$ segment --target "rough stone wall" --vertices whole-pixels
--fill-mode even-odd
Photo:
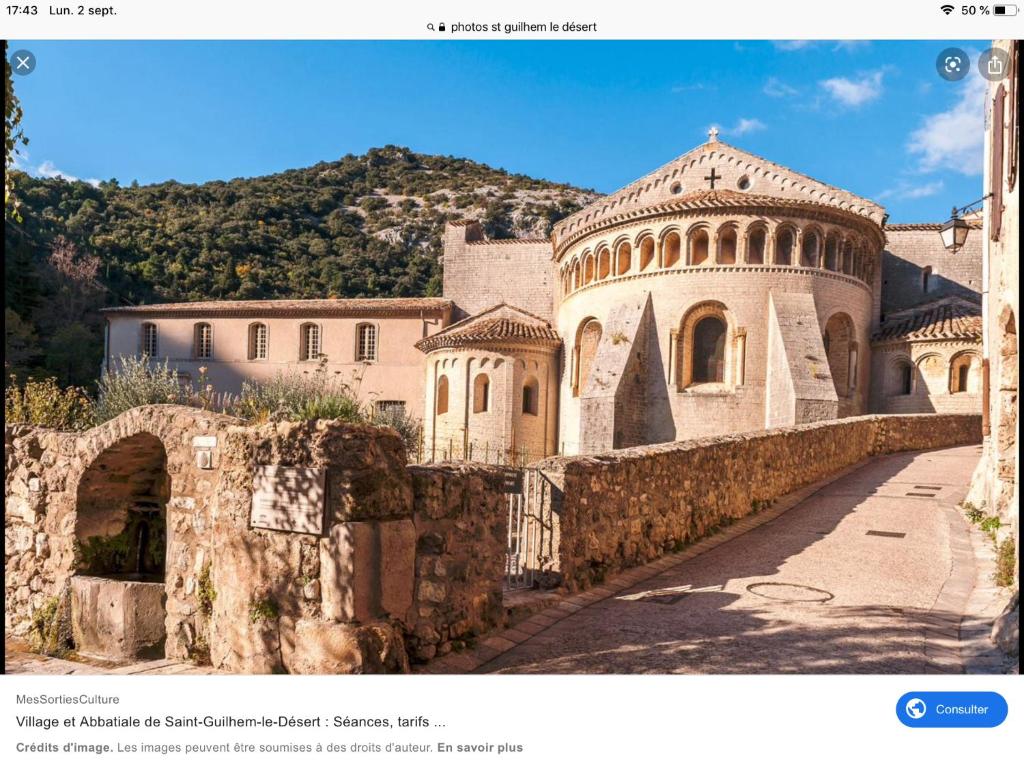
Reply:
[[[981,303],[983,233],[980,228],[971,230],[963,247],[954,254],[943,248],[938,227],[934,225],[921,225],[916,228],[886,228],[887,245],[882,255],[882,278],[881,313],[886,314],[950,296],[960,296]],[[931,266],[927,293],[924,289],[924,269]]]
[[[549,320],[553,317],[554,295],[556,276],[551,263],[552,245],[547,239],[531,239],[486,241],[477,222],[455,222],[446,225],[444,237],[443,270],[443,296],[455,302],[457,309],[456,320],[469,316],[504,302]]]
[[[119,449],[139,435],[153,435],[163,444],[168,474],[165,651],[167,658],[192,658],[229,671],[315,673],[406,670],[405,639],[418,659],[449,651],[455,645],[500,623],[507,519],[500,472],[489,466],[407,468],[404,444],[393,430],[323,421],[246,426],[229,418],[177,406],[149,406],[131,411],[80,435],[24,426],[5,427],[5,629],[19,636],[28,633],[32,614],[61,592],[76,570],[76,532],[81,477],[93,485],[105,471],[117,481]],[[254,470],[259,464],[324,468],[327,492],[323,536],[250,527]],[[210,468],[199,468],[194,439],[216,440]]]
[[[699,538],[718,525],[744,517],[784,495],[841,470],[869,456],[907,450],[920,450],[981,441],[979,416],[941,415],[937,416],[866,416],[773,430],[622,450],[586,457],[557,457],[533,465],[551,490],[541,496],[548,508],[535,511],[544,519],[551,519],[557,531],[552,537],[559,541],[557,555],[548,567],[569,589],[583,589],[601,581],[607,574],[654,559]]]
[[[502,590],[507,542],[507,505],[501,469],[476,463],[411,467],[411,473],[415,498],[413,519],[417,533],[415,601],[407,635],[407,646],[413,659],[423,661],[459,648],[474,637],[500,624],[502,620]]]
[[[214,490],[218,481],[222,445],[228,429],[239,422],[235,419],[179,406],[149,406],[137,408],[84,433],[65,433],[16,425],[5,427],[5,629],[19,635],[27,632],[32,613],[61,592],[76,568],[77,507],[80,481],[94,463],[101,465],[121,441],[146,433],[160,440],[166,454],[166,471],[170,478],[170,496],[166,505],[166,521],[167,655],[171,658],[185,658],[195,653],[200,639],[205,633],[205,618],[198,609],[197,580],[212,552],[211,525],[217,514]],[[196,435],[212,438],[218,442],[212,453],[213,469],[199,469],[193,439]]]

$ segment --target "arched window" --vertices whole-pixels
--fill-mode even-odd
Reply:
[[[140,353],[150,358],[155,358],[158,353],[158,335],[156,323],[147,322],[142,324],[141,328],[140,345]]]
[[[825,248],[824,268],[833,271],[838,271],[839,249],[839,242],[837,236],[833,234],[826,239]]]
[[[584,258],[583,281],[583,285],[586,285],[592,282],[595,278],[595,261],[592,254],[587,254]]]
[[[961,353],[954,356],[950,364],[950,386],[949,391],[954,394],[976,392],[975,356],[970,353]]]
[[[795,247],[795,238],[793,230],[787,226],[779,230],[776,235],[775,264],[788,265],[792,264],[794,245]]]
[[[726,384],[732,386],[742,382],[744,362],[742,358],[745,353],[745,338],[740,344],[740,337],[732,338],[725,307],[718,302],[706,302],[691,309],[684,318],[674,346],[674,360],[671,365],[672,375],[677,372],[678,387],[680,391],[692,386],[712,384]]]
[[[853,323],[850,317],[843,312],[834,314],[827,322],[823,334],[823,342],[829,367],[838,397],[848,397],[855,388],[857,373],[857,351]]]
[[[819,244],[820,240],[818,234],[812,230],[806,232],[803,237],[800,265],[806,267],[819,267]]]
[[[436,393],[436,404],[435,411],[436,415],[441,415],[448,412],[449,404],[449,382],[447,376],[443,375],[438,378]]]
[[[484,373],[480,373],[475,377],[474,384],[473,413],[480,413],[489,411],[489,394],[490,386],[489,377]]]
[[[891,391],[895,395],[900,396],[904,396],[912,394],[915,371],[913,364],[908,360],[903,359],[896,362],[893,368],[892,387]]]
[[[725,381],[725,354],[726,324],[720,317],[710,316],[699,320],[693,330],[692,359],[692,383],[720,383]]]
[[[524,381],[522,393],[522,414],[538,415],[539,387],[537,379],[532,376],[528,376]]]
[[[371,323],[359,323],[356,329],[356,362],[373,362],[377,360],[378,350],[377,326]]]
[[[615,275],[623,275],[629,272],[631,268],[632,254],[631,247],[628,242],[623,242],[618,246],[616,258],[616,266]]]
[[[640,252],[639,271],[645,271],[654,260],[655,256],[655,239],[651,236],[646,236],[641,241],[639,246]]]
[[[699,228],[690,232],[688,239],[688,263],[691,265],[700,265],[707,261],[709,253],[709,239],[707,230],[703,228]]]
[[[574,260],[572,270],[572,289],[575,290],[582,286],[582,278],[581,265],[579,260]]]
[[[252,323],[249,327],[248,350],[248,358],[251,360],[265,360],[268,356],[268,329],[266,325],[262,323]]]
[[[208,323],[197,323],[194,327],[194,339],[193,356],[197,359],[210,359],[213,355],[213,335],[212,326]]]
[[[927,265],[922,271],[922,291],[925,295],[929,292],[930,286],[930,279],[932,275],[932,267]]]
[[[610,275],[611,269],[611,255],[610,250],[606,247],[604,247],[599,251],[597,263],[598,263],[597,279],[600,280],[606,279]]]
[[[321,355],[321,334],[319,325],[312,323],[305,323],[300,328],[300,351],[299,358],[304,361],[317,360]]]
[[[737,231],[735,226],[729,225],[724,227],[719,231],[717,261],[718,264],[728,265],[735,264],[737,260]]]
[[[746,263],[753,264],[763,264],[765,260],[766,232],[763,226],[758,226],[750,229],[747,238]]]
[[[681,241],[679,233],[673,231],[667,234],[663,241],[663,262],[662,266],[665,268],[670,268],[674,267],[679,263],[681,254]]]
[[[577,332],[576,343],[574,349],[574,358],[573,395],[578,397],[584,391],[595,358],[602,333],[602,326],[596,319],[590,318],[582,322]]]

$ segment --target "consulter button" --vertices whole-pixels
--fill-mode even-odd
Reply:
[[[918,692],[905,693],[897,702],[896,715],[904,725],[914,728],[991,728],[999,725],[1007,718],[1008,706],[1004,697],[998,693],[981,691],[975,692],[958,691],[954,692]]]

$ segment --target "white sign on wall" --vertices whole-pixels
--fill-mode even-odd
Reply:
[[[322,535],[324,526],[325,470],[321,468],[257,465],[254,475],[250,527],[292,532]]]

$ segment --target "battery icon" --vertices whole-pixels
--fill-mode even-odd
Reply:
[[[1018,7],[1015,5],[993,5],[993,14],[997,16],[1016,16],[1018,12]]]

